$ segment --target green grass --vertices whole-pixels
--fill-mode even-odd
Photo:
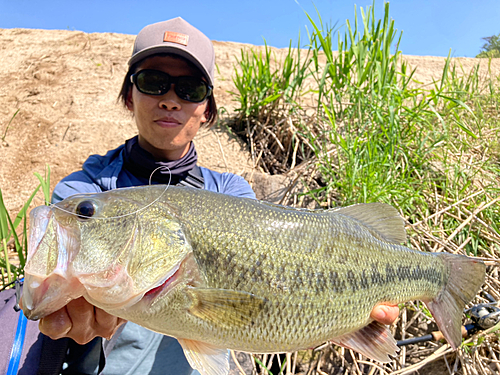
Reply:
[[[407,221],[412,248],[429,251],[446,251],[477,256],[497,262],[500,256],[500,78],[492,75],[481,76],[479,65],[468,71],[448,56],[440,78],[426,85],[414,79],[416,68],[408,66],[399,50],[402,34],[397,32],[386,2],[383,19],[376,19],[373,6],[357,13],[353,24],[347,22],[345,32],[341,33],[334,27],[309,17],[311,26],[306,48],[294,48],[290,45],[283,58],[279,58],[267,44],[260,51],[242,50],[233,78],[236,89],[233,97],[240,106],[231,127],[249,142],[254,163],[262,170],[271,173],[290,173],[297,183],[283,203],[324,207],[339,206],[365,202],[382,201],[397,207]],[[42,188],[47,204],[50,198],[48,169],[45,178],[37,174],[40,184],[17,215],[7,213],[0,190],[0,267],[3,285],[22,275],[26,257],[27,241],[27,210],[35,194]],[[12,264],[8,259],[8,250],[15,249],[19,260]],[[500,295],[499,287],[485,286],[485,291]],[[493,267],[489,267],[489,275],[494,280]],[[418,305],[426,319],[428,311]],[[319,365],[321,356],[313,356]],[[2,138],[8,133],[10,121]]]
[[[255,164],[261,171],[292,176],[296,184],[282,200],[284,204],[312,207],[329,207],[376,201],[385,202],[397,207],[407,223],[409,246],[424,251],[444,251],[476,256],[498,265],[500,252],[500,77],[481,73],[479,63],[469,71],[448,56],[439,79],[427,85],[415,79],[416,68],[408,65],[399,50],[402,34],[397,32],[394,21],[389,18],[389,4],[385,2],[383,18],[375,19],[374,6],[356,13],[353,24],[347,22],[343,33],[323,22],[319,13],[317,22],[309,14],[310,30],[307,47],[289,51],[285,58],[295,68],[286,70],[267,45],[264,54],[245,50],[235,69],[235,100],[240,104],[239,113],[230,126],[249,143]],[[500,299],[500,287],[496,283],[483,285],[483,290]],[[496,350],[482,347],[477,349],[485,359]],[[459,354],[461,365],[472,373],[476,370]],[[416,321],[424,321],[429,318],[423,305],[418,305],[422,313]],[[496,279],[496,267],[488,267],[488,279]],[[401,367],[389,365],[387,372]],[[477,296],[476,303],[484,300]]]
[[[0,289],[4,288],[13,281],[24,276],[24,268],[27,256],[28,243],[27,224],[27,215],[29,206],[41,187],[45,200],[45,204],[50,204],[50,169],[48,165],[44,177],[37,173],[35,175],[40,183],[27,200],[18,214],[14,216],[10,214],[5,206],[2,193],[0,188],[0,269],[2,285]],[[17,254],[17,261],[13,262],[10,260],[8,255],[11,248],[13,248]],[[23,227],[20,228],[21,222]]]
[[[314,201],[321,206],[340,206],[364,202],[382,201],[396,206],[410,223],[420,223],[425,225],[415,230],[427,230],[459,245],[471,236],[464,248],[467,254],[491,253],[491,241],[483,239],[482,233],[494,238],[499,236],[500,213],[497,205],[484,206],[500,194],[498,109],[500,96],[497,76],[480,77],[478,64],[468,73],[448,56],[440,78],[428,86],[414,80],[415,69],[406,64],[398,48],[403,35],[397,32],[394,21],[389,18],[389,4],[385,3],[383,19],[375,19],[374,8],[360,9],[361,21],[356,14],[353,26],[347,21],[344,35],[323,23],[319,14],[317,23],[308,15],[311,26],[307,50],[289,49],[283,63],[273,63],[271,48],[266,46],[263,53],[244,51],[235,71],[234,81],[238,91],[233,95],[240,105],[238,118],[233,122],[233,129],[249,141],[255,162],[264,171],[272,173],[291,173],[298,164],[303,168],[297,172],[302,186],[288,201],[303,202]],[[477,191],[482,193],[446,211],[437,226],[427,221],[427,217]],[[475,213],[479,216],[457,234],[452,233],[465,220]]]
[[[7,133],[12,122],[18,113],[19,113],[20,109],[17,109],[16,111],[11,118],[8,123],[6,127],[3,135],[1,139],[4,142],[7,135]]]
[[[230,125],[237,134],[245,134],[249,140],[252,147],[251,152],[255,164],[259,164],[267,171],[273,173],[280,173],[286,169],[286,163],[296,164],[313,154],[310,149],[296,149],[301,144],[300,121],[303,116],[303,110],[298,103],[298,98],[303,94],[302,89],[308,76],[310,76],[309,67],[311,60],[308,52],[305,57],[299,48],[292,49],[291,42],[286,55],[279,63],[275,64],[276,57],[266,43],[262,52],[243,50],[233,77],[233,81],[237,89],[237,93],[233,93],[234,98],[239,104],[239,118]],[[275,156],[279,155],[280,162],[274,165],[270,163],[259,163],[259,160],[269,160],[271,155]],[[295,123],[298,127],[290,130],[289,117],[296,119]]]

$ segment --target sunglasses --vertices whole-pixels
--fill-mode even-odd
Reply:
[[[179,98],[184,100],[197,103],[202,102],[212,93],[212,87],[200,78],[189,76],[184,76],[174,77],[164,72],[150,69],[145,69],[131,75],[131,82],[135,84],[137,88],[141,93],[151,95],[163,95],[169,91],[173,83],[174,85],[174,91]]]

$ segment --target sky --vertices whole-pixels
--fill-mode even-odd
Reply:
[[[301,47],[307,43],[307,31],[312,29],[305,12],[318,21],[316,7],[324,23],[337,26],[342,36],[346,29],[346,19],[353,20],[355,4],[358,10],[358,19],[361,20],[359,7],[366,8],[374,3],[369,0],[253,0],[157,0],[0,0],[0,28],[25,28],[75,30],[87,32],[112,32],[136,35],[145,25],[180,16],[203,32],[212,40],[239,42],[263,46],[265,38],[268,45],[281,48],[288,47],[291,39],[295,47],[301,35]],[[500,0],[392,0],[390,4],[390,16],[395,22],[396,29],[403,32],[400,49],[404,54],[426,56],[447,56],[449,52],[455,57],[476,57],[485,41],[481,38],[500,34]],[[374,5],[376,18],[380,19],[383,15],[384,1],[376,0]]]

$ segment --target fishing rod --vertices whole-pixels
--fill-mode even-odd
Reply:
[[[462,337],[466,337],[479,331],[488,329],[494,326],[500,322],[500,309],[497,305],[499,304],[490,294],[485,293],[486,298],[491,302],[476,305],[464,311],[470,315],[472,322],[462,327]],[[397,341],[398,347],[429,341],[439,341],[445,338],[444,337],[441,331],[436,331],[429,334],[418,337]]]

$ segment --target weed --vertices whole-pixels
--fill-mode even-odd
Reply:
[[[421,251],[445,251],[480,257],[496,265],[500,256],[500,110],[500,78],[491,75],[481,76],[479,63],[468,72],[448,55],[440,78],[426,86],[414,78],[416,69],[409,66],[398,49],[403,35],[397,32],[386,2],[382,19],[375,19],[374,7],[360,8],[361,21],[356,12],[353,24],[347,21],[345,34],[322,22],[321,17],[317,23],[307,14],[312,27],[306,50],[288,51],[287,61],[299,53],[307,57],[292,70],[282,69],[283,63],[273,61],[271,49],[266,46],[264,55],[246,49],[236,69],[235,82],[238,92],[234,97],[240,102],[239,115],[234,121],[233,129],[243,135],[249,143],[256,165],[265,172],[290,174],[296,183],[282,201],[286,204],[328,207],[375,201],[385,202],[397,207],[407,222],[409,244]],[[484,291],[500,298],[499,283],[484,285]],[[432,318],[426,308],[419,305],[419,320]],[[496,267],[490,267],[488,279],[494,280],[499,276]],[[486,358],[492,350],[483,348]]]
[[[5,141],[5,139],[7,135],[8,130],[12,122],[18,113],[19,113],[20,109],[17,109],[16,111],[11,118],[8,123],[5,130],[3,135],[2,137],[2,141]]]
[[[27,231],[27,215],[29,206],[37,193],[42,188],[46,204],[50,204],[50,169],[47,165],[46,173],[44,178],[39,173],[35,173],[40,183],[29,197],[20,211],[12,222],[11,216],[7,210],[3,200],[3,197],[0,188],[0,252],[4,256],[0,260],[0,268],[3,288],[17,278],[21,278],[24,273],[24,268],[27,257],[28,240]],[[13,262],[9,257],[9,250],[12,246],[17,255],[17,260]],[[22,221],[22,234],[18,234],[17,230]]]

